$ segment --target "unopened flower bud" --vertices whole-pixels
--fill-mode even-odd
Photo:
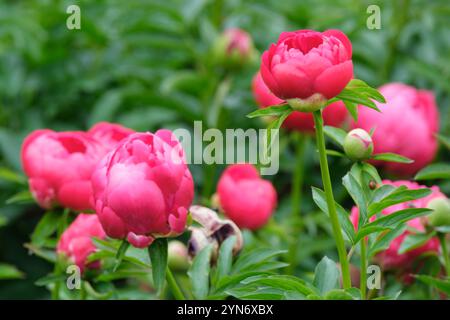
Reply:
[[[239,67],[249,62],[255,56],[255,51],[251,37],[247,32],[236,28],[232,28],[223,32],[223,34],[218,38],[213,47],[213,58],[217,63],[227,67]]]
[[[168,264],[171,269],[176,270],[184,270],[188,269],[189,265],[188,256],[188,252],[187,248],[182,242],[177,240],[173,240],[168,243]]]
[[[430,225],[435,227],[444,226],[450,225],[450,200],[444,197],[440,197],[432,200],[428,203],[427,207],[434,211],[428,215],[428,221]]]
[[[355,160],[362,160],[366,159],[370,157],[373,151],[374,147],[373,142],[371,137],[365,130],[361,129],[355,129],[350,131],[345,138],[344,143],[344,150],[346,154],[350,159]]]

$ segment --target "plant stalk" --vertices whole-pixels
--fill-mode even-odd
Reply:
[[[366,242],[366,238],[363,238],[360,242],[360,260],[361,258],[360,267],[360,285],[361,299],[364,300],[366,299],[366,292],[367,272],[367,263]]]
[[[444,233],[438,233],[438,237],[440,241],[444,263],[446,274],[447,277],[450,277],[450,259],[447,245],[446,240],[446,234]]]
[[[169,287],[172,293],[176,300],[186,300],[173,275],[169,267],[167,267],[166,274],[166,279]]]
[[[315,125],[317,147],[319,152],[320,160],[320,165],[323,184],[330,219],[337,248],[342,272],[342,281],[344,289],[347,289],[351,287],[351,281],[349,267],[345,245],[338,217],[334,198],[332,188],[331,180],[328,166],[323,128],[323,123],[322,110],[314,111],[313,113]]]

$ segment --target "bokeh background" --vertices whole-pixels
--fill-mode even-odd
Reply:
[[[26,193],[19,193],[27,189],[20,163],[20,148],[23,137],[34,129],[46,127],[56,130],[85,130],[98,121],[113,121],[143,132],[160,128],[192,128],[193,120],[207,120],[222,73],[210,64],[211,45],[220,33],[228,27],[239,27],[250,33],[260,54],[282,31],[306,28],[321,30],[338,28],[346,32],[353,43],[355,75],[375,87],[388,82],[398,81],[434,91],[440,110],[440,133],[450,136],[450,3],[446,0],[347,1],[339,0],[318,1],[314,0],[126,0],[65,1],[53,0],[0,0],[0,265],[0,298],[49,298],[47,290],[33,283],[51,270],[51,265],[27,252],[24,246],[43,211],[27,199]],[[305,217],[306,230],[300,239],[298,259],[300,263],[298,273],[310,271],[324,254],[335,257],[334,244],[324,215],[319,212],[310,199],[310,185],[320,185],[320,177],[313,147],[310,143],[305,168],[310,173],[306,177],[302,207]],[[264,126],[260,121],[247,119],[245,115],[256,108],[250,89],[251,78],[258,68],[259,60],[232,74],[229,92],[224,100],[218,123],[220,128],[244,128]],[[293,153],[285,134],[282,138],[281,171],[272,179],[279,193],[280,203],[275,219],[279,224],[268,228],[266,240],[277,245],[277,233],[282,232],[283,217],[289,213],[290,178],[294,167]],[[192,166],[198,202],[212,194],[221,168],[206,169],[201,166]],[[332,167],[337,197],[341,203],[351,203],[338,182],[348,166],[347,160],[333,159]],[[75,3],[81,7],[81,30],[67,30],[66,25],[66,7]],[[371,4],[378,4],[381,10],[381,30],[370,30],[366,28],[367,8]],[[441,150],[438,157],[440,161],[450,161],[449,151]],[[442,180],[439,185],[449,196],[450,183]],[[422,297],[412,288],[402,297]],[[19,192],[18,200],[11,204],[6,201]],[[214,177],[211,181],[203,178],[211,170]]]

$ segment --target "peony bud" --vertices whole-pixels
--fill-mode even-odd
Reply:
[[[88,256],[97,249],[90,238],[95,237],[102,239],[106,237],[106,236],[96,214],[82,214],[84,213],[78,215],[76,219],[72,223],[62,234],[57,245],[57,253],[63,255],[68,258],[70,262],[74,263],[83,271],[85,267],[91,268],[99,268],[99,262],[95,262],[88,264],[86,263]]]
[[[374,147],[371,136],[365,131],[361,129],[355,129],[350,131],[345,138],[344,143],[344,150],[346,154],[350,159],[355,160],[363,160],[369,158],[372,154]]]
[[[97,166],[91,177],[93,193],[92,202],[107,235],[113,238],[122,239],[126,238],[133,246],[141,248],[149,246],[155,237],[167,237],[179,235],[185,230],[188,209],[192,202],[194,195],[194,189],[192,177],[184,158],[184,151],[175,136],[169,130],[160,130],[155,133],[135,133],[122,140]]]
[[[239,67],[245,64],[251,60],[255,53],[252,40],[249,34],[241,29],[233,28],[225,31],[216,41],[213,48],[213,57],[217,63],[227,67]]]
[[[188,269],[189,265],[188,256],[188,251],[186,245],[182,243],[183,242],[177,240],[173,240],[168,243],[168,264],[171,269],[176,270],[184,270]]]
[[[444,197],[440,197],[431,200],[426,206],[434,211],[428,215],[428,221],[430,225],[435,227],[444,226],[450,225],[450,200]]]

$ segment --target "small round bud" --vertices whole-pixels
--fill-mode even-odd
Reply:
[[[215,62],[224,66],[232,68],[239,67],[249,62],[255,55],[255,51],[251,37],[247,32],[236,28],[232,28],[223,32],[223,34],[215,41],[213,48],[213,58]]]
[[[362,129],[355,129],[350,131],[345,138],[344,143],[344,150],[346,154],[350,159],[355,160],[362,160],[366,159],[370,157],[372,153],[374,148],[372,139],[370,135],[366,131]]]
[[[450,225],[450,200],[444,197],[440,197],[432,200],[428,203],[427,207],[434,211],[428,215],[428,221],[430,225],[435,227],[444,226]]]
[[[376,182],[372,180],[369,182],[369,186],[370,190],[374,190],[378,187]]]
[[[176,270],[187,270],[189,266],[188,257],[188,251],[186,246],[181,242],[177,240],[173,240],[168,243],[168,264],[171,269]]]

